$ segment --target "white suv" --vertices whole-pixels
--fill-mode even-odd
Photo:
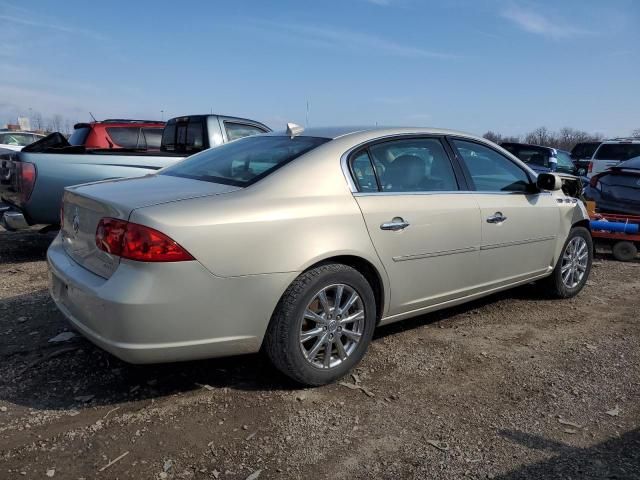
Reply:
[[[640,157],[640,138],[619,138],[603,141],[594,153],[588,167],[588,176],[589,178],[596,174],[604,171],[622,162],[636,157]]]

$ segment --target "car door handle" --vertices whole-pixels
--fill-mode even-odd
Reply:
[[[402,230],[408,227],[411,224],[400,217],[395,217],[389,222],[387,222],[380,225],[381,230],[396,231]]]
[[[496,224],[501,223],[507,220],[507,217],[502,214],[502,212],[496,212],[494,215],[490,216],[486,219],[487,223],[492,223]]]

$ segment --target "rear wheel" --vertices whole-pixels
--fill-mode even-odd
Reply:
[[[636,258],[638,252],[637,248],[633,242],[627,241],[617,241],[613,246],[612,251],[614,258],[620,261],[630,261]]]
[[[356,269],[340,264],[328,264],[319,266],[300,275],[285,292],[273,315],[265,337],[265,351],[274,365],[283,373],[298,382],[307,385],[320,385],[332,382],[344,376],[362,359],[372,338],[376,320],[376,304],[372,289],[367,280]]]
[[[565,243],[560,257],[552,274],[546,281],[546,286],[549,293],[556,298],[569,298],[578,294],[584,286],[588,278],[591,269],[593,257],[593,244],[590,232],[585,227],[573,227]]]

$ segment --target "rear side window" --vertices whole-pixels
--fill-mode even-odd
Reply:
[[[418,192],[451,191],[458,190],[458,184],[450,160],[439,139],[429,138],[417,138],[391,141],[372,145],[369,150],[383,192]]]
[[[375,172],[370,158],[366,150],[359,153],[353,158],[351,166],[354,179],[360,192],[378,192],[378,187]]]
[[[231,141],[249,136],[265,133],[266,132],[257,127],[250,125],[231,122],[224,122],[226,132],[228,141]]]
[[[600,144],[599,142],[591,142],[587,143],[579,143],[575,145],[571,152],[571,156],[576,159],[590,159],[593,155]]]
[[[160,174],[182,177],[243,187],[251,184],[271,173],[283,165],[308,152],[329,140],[325,138],[309,137],[301,136],[292,138],[287,136],[263,136],[259,137],[249,137],[198,153],[175,165],[162,170]]]
[[[453,143],[458,151],[468,171],[477,191],[492,192],[525,192],[529,191],[530,180],[526,172],[509,159],[490,148],[477,143],[453,138]]]
[[[131,149],[147,149],[146,141],[143,133],[141,127],[107,127],[106,130],[109,136],[116,147]]]
[[[602,144],[595,154],[595,159],[612,160],[624,161],[640,156],[640,143],[636,144],[629,143],[627,144]]]
[[[208,142],[205,136],[205,127],[204,129],[202,118],[198,117],[187,120],[181,120],[177,122],[168,123],[165,127],[162,137],[162,150],[169,152],[184,153],[191,154],[202,150],[208,147]]]
[[[163,128],[143,128],[144,138],[145,136],[146,144],[148,149],[160,149],[161,143],[163,132]]]

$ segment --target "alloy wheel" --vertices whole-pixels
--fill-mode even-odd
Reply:
[[[583,278],[587,269],[589,258],[588,246],[586,240],[580,236],[576,236],[570,240],[565,248],[562,259],[561,271],[562,281],[566,287],[572,289],[579,285]]]
[[[345,284],[335,284],[324,287],[314,295],[304,311],[299,337],[301,349],[305,359],[315,367],[325,369],[333,368],[339,365],[349,357],[356,349],[364,332],[365,320],[365,312],[362,300],[355,289]]]

